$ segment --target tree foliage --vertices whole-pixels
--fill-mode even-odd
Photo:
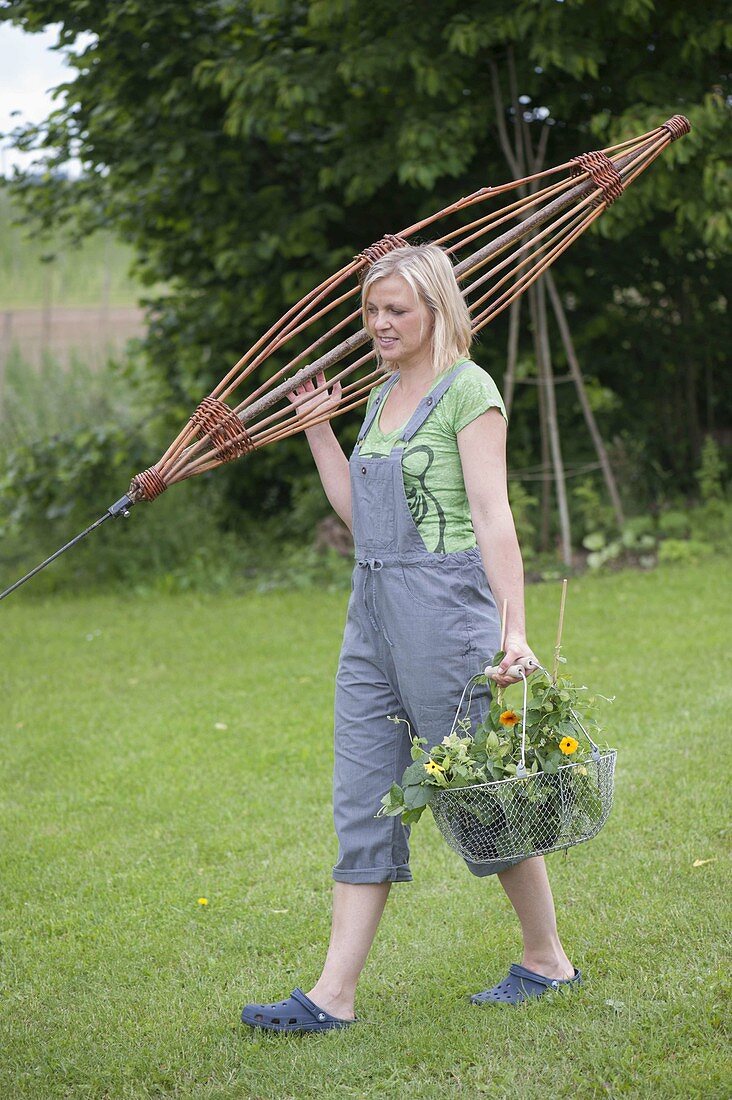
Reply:
[[[533,132],[550,125],[548,164],[644,131],[677,112],[689,116],[693,133],[672,146],[561,263],[556,276],[570,308],[575,338],[606,432],[639,441],[651,465],[687,485],[705,433],[720,427],[730,408],[721,381],[732,221],[726,52],[732,31],[721,1],[689,5],[680,0],[565,0],[519,0],[357,3],[353,0],[119,0],[9,0],[0,15],[31,32],[60,23],[59,46],[72,50],[74,74],[48,121],[16,135],[19,146],[39,149],[46,167],[14,181],[31,217],[49,224],[67,219],[81,236],[109,225],[135,246],[139,273],[151,288],[148,362],[168,383],[171,430],[252,342],[295,298],[369,242],[479,186],[509,178],[497,140],[490,64],[502,71],[509,48],[517,60],[519,101]],[[304,461],[303,442],[295,439],[228,471],[233,501],[276,510]],[[535,461],[535,393],[525,387],[515,407],[514,462]],[[560,397],[563,431],[569,456],[586,457],[589,447],[573,397]],[[501,380],[506,332],[500,321],[482,338],[476,357]],[[72,184],[57,171],[71,154],[81,157],[86,173]],[[73,47],[82,31],[94,36],[84,48]]]

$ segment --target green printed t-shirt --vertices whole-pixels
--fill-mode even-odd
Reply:
[[[498,408],[507,420],[506,410],[499,392],[490,375],[474,363],[470,364],[456,377],[421,427],[404,448],[402,467],[405,493],[410,512],[428,551],[435,553],[447,553],[467,549],[476,545],[456,435],[481,414],[493,407]],[[385,435],[379,427],[380,410],[361,444],[360,453],[365,457],[387,457],[398,442],[407,423]],[[371,393],[367,407],[367,414],[377,394],[383,390],[384,383]],[[445,375],[435,378],[432,391]]]

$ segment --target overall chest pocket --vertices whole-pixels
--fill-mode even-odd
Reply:
[[[353,458],[351,483],[352,493],[352,514],[354,529],[354,539],[357,550],[371,546],[381,548],[391,547],[397,535],[395,529],[396,507],[393,472],[390,464],[385,460],[382,467],[378,462],[360,460],[357,455]]]

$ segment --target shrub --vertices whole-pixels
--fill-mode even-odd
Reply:
[[[514,480],[509,483],[509,496],[512,511],[525,563],[533,562],[536,552],[536,524],[535,519],[538,500],[527,491],[520,481]]]
[[[701,463],[696,475],[700,490],[702,501],[720,500],[724,498],[723,479],[725,465],[718,445],[711,436],[707,436],[703,445],[701,453]]]
[[[695,563],[708,557],[714,553],[714,548],[708,543],[702,542],[696,539],[685,539],[667,538],[660,544],[658,552],[658,564]]]
[[[665,539],[684,539],[690,536],[691,530],[691,518],[689,513],[676,510],[670,510],[660,514],[658,518],[658,531],[660,536]]]
[[[594,480],[588,479],[576,485],[572,490],[571,497],[573,520],[579,522],[581,540],[597,532],[607,535],[617,530],[617,524],[612,506],[603,496],[599,490]],[[573,528],[577,525],[573,522]]]

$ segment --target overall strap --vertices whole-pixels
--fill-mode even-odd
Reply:
[[[361,444],[366,436],[380,409],[381,405],[392,387],[396,384],[399,376],[397,371],[391,378],[386,381],[380,394],[376,396],[360,430],[357,441],[357,445]]]
[[[403,432],[401,434],[401,440],[405,444],[409,442],[419,429],[439,402],[455,378],[472,363],[468,360],[457,365],[446,375],[434,390],[421,400]]]

